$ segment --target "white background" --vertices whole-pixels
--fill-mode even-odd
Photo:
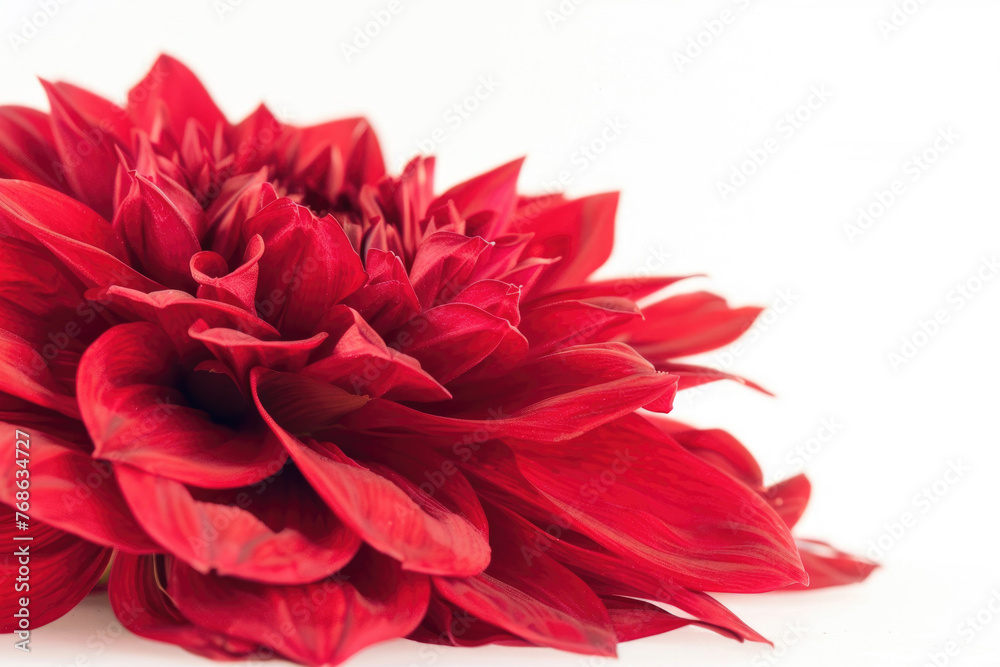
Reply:
[[[0,24],[0,102],[46,106],[35,77],[70,80],[119,101],[163,50],[183,59],[201,76],[231,120],[247,114],[262,98],[283,117],[302,123],[362,112],[373,120],[394,171],[440,126],[445,138],[436,147],[440,188],[526,153],[521,190],[540,192],[565,171],[571,196],[621,188],[617,244],[607,275],[708,273],[689,286],[713,288],[738,304],[770,304],[786,293],[792,305],[769,314],[739,351],[709,354],[704,361],[752,377],[778,394],[776,400],[722,382],[678,399],[675,415],[701,426],[728,427],[759,455],[769,478],[805,470],[814,482],[813,503],[798,531],[865,554],[881,543],[883,568],[864,586],[805,594],[724,599],[758,630],[778,642],[777,652],[690,629],[620,647],[622,665],[924,665],[952,639],[959,653],[936,658],[939,665],[1000,665],[1000,619],[984,611],[985,626],[970,633],[965,622],[1000,594],[997,503],[998,312],[1000,279],[976,281],[1000,250],[996,200],[1000,4],[989,2],[722,0],[699,2],[584,1],[578,6],[557,0],[485,2],[402,0],[390,23],[349,59],[343,48],[388,1],[343,3],[188,0],[157,4],[107,0],[62,0],[51,18],[38,19],[43,2],[4,0]],[[3,665],[164,665],[204,663],[173,647],[120,637],[105,602],[92,598],[69,617],[37,633],[30,659],[0,646]],[[539,649],[425,650],[403,641],[367,650],[351,662],[356,665],[508,665],[527,659],[536,665],[602,665],[604,661]],[[845,230],[898,179],[903,192],[853,242]],[[718,190],[752,153],[768,146],[777,150],[727,198]],[[949,128],[958,138],[924,171],[909,164]],[[625,127],[592,160],[577,151],[599,138],[608,121]],[[889,355],[917,337],[917,354],[894,367]],[[831,94],[815,110],[799,109],[817,88]],[[941,309],[945,320],[932,337],[917,333]],[[477,107],[456,125],[453,105]],[[784,117],[810,116],[791,132]],[[952,463],[968,472],[944,482]],[[969,301],[953,290],[982,287]],[[891,533],[909,512],[909,526]],[[935,502],[915,498],[927,488]],[[478,87],[484,76],[496,90]]]

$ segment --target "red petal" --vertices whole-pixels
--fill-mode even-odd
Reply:
[[[338,386],[346,391],[376,397],[385,396],[393,400],[436,401],[449,399],[452,395],[430,375],[423,370],[417,360],[385,345],[381,338],[356,311],[340,306],[338,328],[347,322],[348,326],[325,357],[319,359],[302,370],[303,375]]]
[[[508,335],[517,338],[521,337],[507,320],[490,314],[478,307],[462,303],[450,303],[431,308],[404,325],[386,335],[386,340],[420,362],[421,366],[441,384],[446,384],[471,369],[489,356]]]
[[[157,570],[163,557],[117,554],[113,563],[109,585],[109,595],[113,612],[121,624],[131,632],[145,638],[176,644],[193,653],[217,660],[230,660],[258,655],[263,655],[267,652],[255,641],[245,641],[220,634],[193,624],[177,609],[165,587],[166,577],[164,572]]]
[[[128,151],[127,138],[119,136],[125,129],[126,112],[109,102],[87,92],[64,84],[51,84],[42,80],[51,108],[50,118],[56,147],[60,157],[60,169],[76,197],[105,218],[111,220],[114,186],[119,163],[116,149]],[[67,95],[75,90],[83,95]]]
[[[39,522],[30,522],[28,531],[15,530],[15,509],[0,503],[0,539],[6,546],[0,556],[0,582],[5,582],[0,591],[0,633],[7,634],[20,629],[15,614],[21,609],[20,598],[29,597],[30,628],[35,629],[58,619],[74,608],[93,588],[102,575],[113,552]],[[15,579],[19,576],[20,556],[14,553],[24,547],[28,549],[30,565],[30,590],[15,591]],[[31,541],[15,542],[15,537],[32,537]]]
[[[475,385],[463,384],[461,394],[463,401],[455,400],[441,406],[457,410],[448,416],[430,414],[384,400],[374,400],[345,419],[345,425],[362,430],[401,429],[428,434],[460,436],[480,432],[490,437],[510,437],[549,441],[559,441],[573,438],[643,407],[668,411],[677,379],[658,372],[625,345],[608,343],[569,348],[523,364],[503,377]]]
[[[258,310],[265,319],[275,325],[285,337],[296,338],[307,337],[316,333],[316,325],[326,311],[363,285],[367,279],[361,260],[341,227],[332,216],[318,218],[308,209],[286,198],[277,200],[246,221],[244,227],[245,239],[259,233],[266,247],[261,261],[258,283]]]
[[[489,551],[482,533],[468,519],[453,512],[425,492],[411,488],[405,490],[389,479],[358,464],[331,443],[312,443],[307,446],[284,430],[266,411],[267,396],[261,396],[255,389],[259,408],[273,430],[278,435],[305,477],[342,521],[376,549],[402,562],[406,569],[431,573],[470,574],[481,571],[489,561]]]
[[[163,287],[136,272],[123,262],[126,256],[124,246],[109,223],[87,207],[64,195],[39,185],[22,181],[0,180],[0,231],[45,246],[82,280],[89,286],[125,285],[141,291],[152,291]]]
[[[802,561],[809,575],[808,585],[791,585],[784,590],[812,589],[843,585],[864,581],[878,567],[877,563],[838,550],[824,542],[812,540],[799,539],[797,542]]]
[[[476,214],[492,211],[493,216],[488,229],[481,230],[480,236],[491,239],[505,231],[510,217],[517,203],[516,186],[519,173],[524,159],[520,158],[452,187],[432,202],[428,207],[431,211],[452,201],[460,216],[467,219]]]
[[[365,549],[341,574],[319,583],[297,586],[271,586],[230,578],[199,574],[175,561],[169,575],[169,592],[183,614],[203,628],[226,635],[263,643],[285,658],[307,665],[336,665],[368,645],[407,635],[418,625],[426,610],[430,589],[426,576],[403,571],[395,561]]]
[[[682,280],[696,276],[692,275],[675,277],[639,277],[608,279],[560,289],[535,298],[526,304],[527,307],[533,307],[566,301],[593,299],[603,297],[615,297],[628,299],[636,302]]]
[[[622,596],[652,600],[671,605],[734,638],[763,642],[767,640],[746,625],[729,610],[706,594],[699,591],[692,591],[673,583],[673,572],[652,563],[614,554],[574,530],[571,517],[564,515],[556,506],[539,497],[542,507],[522,507],[528,514],[543,513],[536,518],[538,525],[532,523],[522,516],[512,515],[513,523],[521,545],[521,556],[529,567],[538,555],[547,554],[568,567],[584,579],[595,592],[602,596]],[[504,470],[490,469],[486,473],[501,486],[511,487],[512,475],[518,475],[514,467]],[[498,496],[510,504],[510,496]]]
[[[61,189],[65,184],[56,168],[59,164],[59,158],[55,148],[48,115],[36,110],[18,106],[0,106],[0,178],[31,181],[55,189]]]
[[[579,285],[609,258],[613,244],[614,232],[614,220],[619,197],[618,193],[606,193],[558,203],[540,211],[533,217],[516,217],[512,223],[513,229],[521,233],[529,232],[534,233],[534,238],[526,254],[530,256],[550,258],[561,257],[560,261],[552,266],[540,280],[533,290],[535,295],[556,289]]]
[[[424,309],[450,302],[467,284],[485,250],[490,247],[489,243],[481,237],[470,237],[449,232],[437,232],[424,239],[420,244],[409,273],[409,279],[415,293]]]
[[[763,474],[756,460],[746,447],[728,432],[718,429],[700,430],[661,416],[651,416],[647,418],[658,428],[669,435],[688,451],[721,470],[728,473],[756,491],[763,491]]]
[[[482,620],[442,599],[436,591],[432,591],[427,613],[420,627],[411,634],[408,639],[425,643],[469,647],[494,644],[528,646],[532,644],[505,630]]]
[[[474,282],[460,292],[451,301],[455,303],[465,303],[473,305],[490,314],[508,321],[512,327],[518,327],[521,321],[521,316],[519,305],[521,290],[517,287],[509,283],[497,280],[488,279]]]
[[[156,326],[146,323],[117,325],[100,337],[81,358],[78,380],[78,395],[84,422],[95,444],[95,456],[124,463],[183,482],[208,488],[229,488],[243,486],[262,480],[281,467],[286,457],[280,445],[264,426],[251,420],[235,429],[212,422],[205,412],[190,407],[186,398],[176,387],[179,382],[179,360],[169,340]]]
[[[224,257],[212,251],[200,252],[191,257],[190,264],[191,275],[199,284],[197,294],[198,298],[216,300],[243,308],[251,312],[255,312],[255,298],[259,273],[258,263],[264,253],[264,243],[260,236],[254,235],[248,243],[244,255],[242,265],[230,272]]]
[[[346,299],[345,303],[360,313],[373,329],[382,334],[404,324],[422,311],[400,258],[392,253],[373,248],[366,253],[366,267],[369,277],[366,284]]]
[[[146,274],[166,286],[193,291],[195,283],[190,268],[192,257],[201,250],[195,231],[170,199],[148,179],[138,174],[130,174],[131,185],[127,195],[115,214],[114,224],[128,243],[131,251]]]
[[[584,582],[554,560],[542,554],[533,560],[530,568],[525,568],[517,533],[505,511],[497,507],[488,508],[493,556],[489,567],[485,573],[468,578],[434,577],[434,587],[443,598],[489,623],[536,644],[579,653],[615,656],[616,639],[610,619],[601,601]]]
[[[135,124],[144,129],[157,140],[157,126],[165,119],[165,129],[171,133],[175,144],[183,138],[185,124],[188,119],[195,119],[209,135],[215,133],[217,125],[228,126],[227,121],[197,77],[184,65],[170,56],[161,55],[147,74],[128,94],[128,110]]]
[[[602,600],[610,616],[618,641],[622,642],[662,634],[692,624],[693,621],[675,616],[654,605],[647,602],[627,598],[605,597]]]
[[[643,309],[644,320],[622,327],[620,339],[636,348],[639,352],[654,362],[701,353],[723,346],[735,340],[747,330],[763,309],[755,307],[731,309],[722,298],[706,292],[697,292],[668,298]]]
[[[242,308],[217,301],[196,298],[184,292],[173,290],[156,291],[148,294],[120,287],[113,287],[106,290],[95,290],[88,293],[89,297],[129,315],[134,319],[139,319],[158,324],[185,359],[203,350],[202,344],[194,340],[189,333],[195,323],[202,321],[211,328],[233,329],[262,340],[277,339],[280,333],[254,314]]]
[[[713,368],[689,364],[684,364],[667,361],[653,363],[658,370],[677,375],[679,379],[679,390],[687,389],[708,383],[726,379],[731,380],[749,387],[773,397],[771,392],[751,380]]]
[[[67,393],[58,383],[45,359],[30,345],[22,339],[0,328],[0,390],[19,397],[37,405],[51,409],[73,418],[79,418],[79,410],[75,398]]]
[[[606,339],[605,332],[634,320],[640,320],[642,316],[635,302],[619,297],[599,297],[585,300],[563,301],[525,308],[519,329],[529,341],[532,354],[542,354],[571,345],[580,345]]]
[[[254,486],[225,492],[219,502],[197,500],[186,486],[163,477],[120,465],[115,469],[125,496],[140,522],[168,552],[202,573],[214,570],[219,574],[275,584],[298,584],[320,580],[332,574],[348,563],[360,547],[360,539],[342,525],[305,483],[292,469],[282,469],[274,476]]]
[[[277,371],[296,373],[305,366],[312,352],[318,348],[328,336],[322,332],[306,340],[292,341],[262,341],[248,334],[230,328],[210,328],[200,319],[189,330],[189,335],[206,346],[216,358],[225,363],[242,385],[248,382],[250,371],[257,366]]]
[[[690,454],[639,416],[631,416],[594,430],[564,445],[551,444],[542,449],[530,441],[511,443],[517,453],[517,467],[529,487],[518,480],[519,475],[491,470],[486,479],[532,504],[537,503],[533,487],[581,532],[616,553],[669,570],[677,584],[697,589],[730,592],[760,592],[780,588],[805,578],[792,538],[782,520],[756,493]],[[589,453],[585,460],[574,454],[583,448]]]
[[[807,507],[811,491],[811,485],[805,475],[800,474],[775,484],[763,491],[763,496],[779,515],[790,529],[796,525]]]
[[[72,444],[66,443],[35,429],[28,429],[30,448],[30,473],[31,517],[101,545],[136,553],[149,553],[157,550],[158,545],[146,534],[133,517],[112,474],[110,466],[81,452]],[[18,466],[11,465],[0,468],[0,501],[14,506]],[[13,444],[20,428],[0,421],[0,435]]]

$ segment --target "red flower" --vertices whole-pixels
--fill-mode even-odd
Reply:
[[[523,643],[612,656],[617,642],[695,624],[738,639],[763,639],[707,594],[714,591],[753,593],[812,583],[813,587],[861,580],[874,566],[789,534],[809,498],[809,485],[801,475],[766,489],[751,454],[724,431],[694,429],[664,418],[676,391],[731,376],[676,360],[733,342],[759,313],[701,292],[645,302],[679,278],[588,281],[610,255],[617,195],[528,198],[516,193],[519,160],[434,195],[432,159],[416,158],[397,177],[387,176],[375,134],[362,118],[300,128],[279,122],[263,107],[233,126],[189,70],[164,56],[130,93],[125,110],[71,84],[45,84],[52,112],[0,107],[0,419],[7,448],[20,430],[30,441],[30,457],[8,453],[0,472],[1,540],[30,534],[30,628],[56,619],[91,589],[114,551],[109,597],[121,622],[135,633],[217,658],[276,655],[310,665],[337,663],[373,642],[396,637],[448,644]],[[0,624],[6,632],[20,628],[17,559],[1,559]],[[14,522],[15,511],[29,516],[27,532]],[[684,617],[640,599],[669,604]]]

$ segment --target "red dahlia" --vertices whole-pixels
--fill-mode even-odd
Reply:
[[[589,281],[611,252],[617,195],[527,197],[516,193],[519,160],[434,195],[432,158],[415,158],[399,176],[387,176],[377,138],[363,118],[299,127],[279,122],[263,105],[239,124],[230,124],[190,70],[163,56],[121,107],[71,84],[44,83],[52,111],[0,106],[0,408],[5,452],[0,474],[0,543],[30,535],[30,590],[15,592],[18,558],[0,555],[0,626],[7,632],[36,627],[62,616],[93,588],[112,558],[109,593],[117,617],[133,632],[215,658],[278,656],[311,665],[338,663],[368,644],[396,637],[443,644],[528,644],[613,656],[616,643],[694,624],[740,640],[763,640],[708,592],[754,593],[804,585],[823,586],[864,579],[874,565],[789,534],[806,505],[810,486],[802,475],[767,488],[748,450],[724,431],[695,429],[665,417],[676,391],[732,376],[676,360],[730,343],[750,325],[760,309],[730,308],[722,298],[699,291],[645,303],[678,277]],[[17,617],[29,597],[30,620]]]

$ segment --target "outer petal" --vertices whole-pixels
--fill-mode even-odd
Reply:
[[[271,586],[235,579],[199,574],[175,561],[169,574],[169,589],[180,611],[198,625],[211,631],[265,644],[282,656],[306,665],[324,665],[339,664],[358,651],[372,644],[409,634],[418,625],[426,610],[430,591],[427,577],[402,570],[397,562],[366,549],[339,575],[318,583],[300,586]]]
[[[701,620],[706,626],[738,639],[765,642],[764,638],[745,624],[728,609],[705,593],[689,590],[673,582],[674,575],[671,571],[647,562],[640,562],[612,553],[586,537],[574,531],[566,519],[555,512],[548,515],[547,522],[540,522],[544,529],[519,516],[515,517],[521,543],[521,556],[529,566],[539,554],[547,554],[568,567],[585,580],[592,589],[604,599],[623,597],[646,599],[670,605]]]
[[[643,318],[641,312],[633,301],[619,297],[599,297],[582,300],[561,301],[525,308],[518,328],[528,340],[534,355],[544,354],[564,347],[606,340],[605,332]]]
[[[75,447],[43,432],[0,422],[0,437],[13,444],[21,427],[29,434],[29,457],[31,517],[101,545],[135,553],[155,552],[158,546],[146,533],[131,514],[108,464],[95,460]],[[0,501],[12,506],[16,504],[17,474],[22,468],[11,464],[0,469]]]
[[[260,481],[280,469],[287,457],[280,445],[263,425],[250,420],[236,429],[212,422],[204,412],[190,407],[186,398],[177,388],[179,368],[176,352],[167,337],[154,325],[145,322],[115,326],[91,346],[81,360],[78,379],[78,394],[84,421],[96,446],[95,456],[110,459],[193,485],[212,488],[240,487]]]
[[[363,409],[345,417],[344,424],[353,428],[372,431],[399,430],[460,438],[473,434],[485,434],[489,437],[530,439],[546,442],[569,440],[644,407],[667,412],[673,397],[676,378],[655,371],[640,357],[626,347],[615,344],[572,347],[527,363],[510,372],[506,377],[479,384],[475,389],[463,386],[464,401],[441,405],[458,411],[447,416],[423,412],[385,400],[372,400]]]
[[[643,309],[645,319],[640,322],[627,325],[620,329],[619,338],[654,362],[701,353],[723,346],[735,340],[747,330],[763,309],[756,307],[730,308],[722,298],[706,292],[696,292],[668,298]]]
[[[520,511],[550,524],[553,516],[611,551],[637,563],[648,563],[669,573],[676,584],[702,590],[733,592],[759,592],[781,588],[806,578],[789,531],[777,514],[754,492],[722,472],[700,461],[638,416],[623,418],[563,445],[551,444],[542,449],[533,441],[511,443],[517,453],[514,464],[496,444],[478,455],[478,464],[463,467],[468,474],[498,490],[482,489],[481,493],[501,504],[520,504]],[[589,452],[585,460],[573,454],[582,450]]]
[[[810,576],[808,585],[793,585],[784,590],[813,589],[850,584],[864,581],[878,567],[877,563],[841,551],[822,541],[798,539],[797,543],[803,563]]]
[[[0,231],[43,245],[55,255],[89,287],[101,287],[123,285],[146,293],[163,287],[138,273],[124,262],[126,256],[124,246],[109,223],[87,207],[64,195],[39,185],[22,181],[0,180]]]
[[[11,633],[18,629],[18,620],[15,615],[21,607],[19,603],[21,597],[29,597],[30,628],[37,628],[60,618],[73,608],[89,593],[103,573],[110,558],[112,551],[51,527],[39,522],[31,522],[28,531],[16,531],[15,509],[0,503],[0,540],[11,548],[5,548],[0,556],[0,634]],[[30,590],[21,592],[14,591],[21,557],[14,553],[22,547],[28,548],[31,573]],[[32,536],[32,541],[14,542],[15,537]]]
[[[60,386],[45,360],[32,346],[22,339],[0,328],[0,390],[31,402],[39,406],[54,410],[70,417],[79,418],[79,411],[75,398],[67,394],[64,388]]]
[[[434,587],[443,598],[491,624],[502,628],[532,643],[580,653],[615,656],[616,640],[610,618],[599,598],[574,574],[549,557],[541,554],[526,568],[520,551],[521,543],[506,511],[493,506],[489,510],[493,556],[487,572],[470,578],[435,577]]]
[[[204,574],[214,570],[219,574],[274,584],[296,584],[316,581],[331,575],[349,562],[360,546],[360,539],[342,525],[297,473],[288,469],[254,486],[215,494],[200,492],[200,496],[222,496],[218,502],[197,499],[188,488],[177,482],[127,466],[118,465],[115,472],[125,496],[140,522],[168,552]]]
[[[54,142],[47,114],[36,110],[18,106],[0,106],[0,178],[30,181],[55,189],[61,189],[65,184],[55,166],[59,164],[59,158],[54,146]]]
[[[119,161],[116,150],[129,150],[123,141],[128,138],[118,136],[125,128],[120,122],[126,118],[126,112],[111,103],[87,92],[64,84],[52,84],[42,81],[51,106],[50,116],[55,143],[60,157],[60,169],[76,197],[107,219],[111,219],[114,187]]]
[[[167,578],[163,566],[163,557],[117,554],[112,568],[109,586],[109,596],[114,614],[125,628],[141,637],[176,644],[193,653],[217,660],[228,660],[258,656],[265,658],[271,653],[253,640],[247,641],[212,631],[194,624],[182,615],[173,602],[166,587]]]
[[[468,612],[444,600],[437,592],[432,590],[427,613],[420,627],[407,638],[424,643],[468,647],[494,644],[528,646],[532,644],[514,634],[474,616]]]

